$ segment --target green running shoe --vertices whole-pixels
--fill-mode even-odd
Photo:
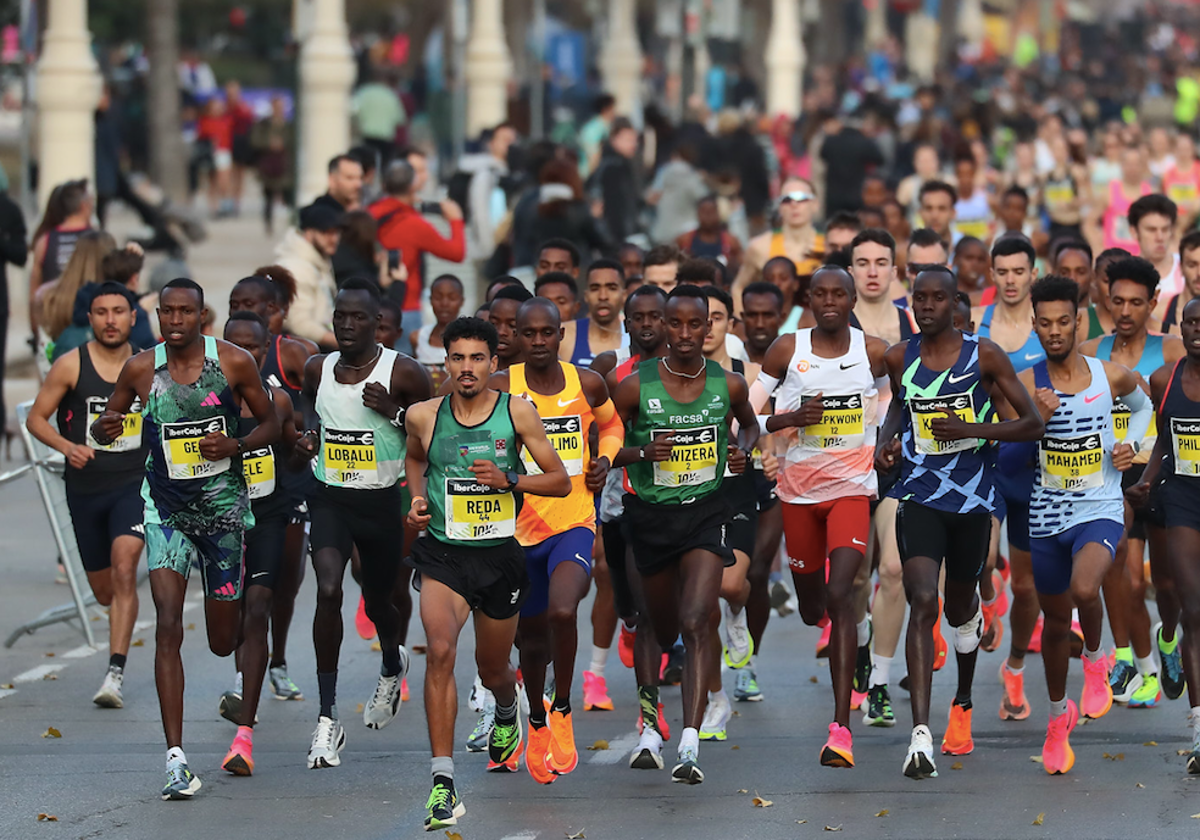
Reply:
[[[162,800],[190,800],[202,786],[201,781],[190,770],[187,764],[181,761],[170,761],[166,767],[167,782],[162,791]]]
[[[672,782],[693,785],[703,783],[704,775],[698,764],[698,751],[692,747],[680,748],[678,758],[678,762],[672,770]]]
[[[280,700],[300,701],[304,699],[301,689],[289,678],[286,665],[269,668],[269,677],[274,697]]]
[[[877,685],[869,688],[867,692],[867,703],[863,718],[864,724],[877,727],[893,727],[895,723],[895,718],[887,685]]]
[[[425,831],[432,831],[456,825],[457,819],[465,816],[466,809],[464,804],[457,795],[452,779],[439,775],[435,780],[426,805],[427,813],[424,822]]]
[[[1142,684],[1132,696],[1128,704],[1129,708],[1146,708],[1156,706],[1162,695],[1157,674],[1153,673],[1142,674]]]
[[[1161,665],[1161,685],[1163,692],[1168,699],[1173,700],[1180,698],[1186,688],[1186,677],[1183,670],[1178,631],[1174,639],[1169,643],[1164,642],[1162,636],[1162,622],[1156,625],[1154,632]]]
[[[734,693],[735,700],[740,701],[758,702],[763,700],[763,695],[756,681],[756,674],[752,668],[746,667],[737,671],[736,683]]]
[[[512,722],[506,723],[495,721],[492,727],[488,743],[489,762],[487,768],[489,772],[501,771],[516,772],[519,768],[520,750],[522,743],[522,734],[521,717],[519,713]]]

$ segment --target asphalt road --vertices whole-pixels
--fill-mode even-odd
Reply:
[[[831,771],[816,762],[833,706],[826,665],[812,657],[816,634],[795,616],[772,620],[758,667],[765,702],[737,704],[728,742],[700,747],[706,783],[690,788],[671,784],[668,773],[629,770],[636,711],[634,680],[612,652],[608,681],[617,711],[575,714],[581,762],[577,771],[544,788],[527,776],[486,774],[485,757],[460,750],[455,754],[458,787],[468,809],[456,832],[465,840],[552,840],[572,836],[602,840],[819,837],[834,829],[846,837],[1113,838],[1200,837],[1200,779],[1189,779],[1175,750],[1185,747],[1185,700],[1136,711],[1120,708],[1075,732],[1076,768],[1065,777],[1049,777],[1030,757],[1040,755],[1047,707],[1038,657],[1029,658],[1028,689],[1035,712],[1025,723],[1002,723],[998,718],[1000,653],[982,654],[975,696],[975,754],[959,759],[939,758],[940,778],[915,783],[900,774],[908,735],[907,695],[894,688],[899,725],[890,731],[854,725],[857,768]],[[422,836],[423,807],[429,788],[428,751],[421,699],[424,659],[416,655],[409,678],[413,697],[390,727],[378,732],[364,729],[354,711],[373,689],[379,658],[351,629],[357,591],[349,582],[340,699],[349,739],[340,769],[308,771],[305,756],[316,714],[314,662],[309,633],[315,593],[310,574],[299,597],[289,659],[291,673],[309,698],[292,704],[263,699],[256,735],[256,776],[234,779],[218,769],[235,729],[216,715],[217,695],[231,683],[233,665],[207,652],[199,602],[189,598],[184,660],[187,673],[185,750],[204,787],[192,802],[162,803],[164,749],[152,676],[153,627],[147,621],[136,634],[127,673],[124,710],[100,710],[89,702],[102,676],[107,654],[82,647],[79,633],[61,624],[22,638],[0,660],[0,708],[0,838],[279,838],[405,838]],[[0,630],[5,633],[41,609],[66,600],[66,588],[53,585],[48,531],[31,481],[0,486]],[[462,745],[475,720],[464,704],[472,675],[472,638],[466,633],[457,670],[461,698],[456,741]],[[953,664],[934,677],[935,738],[941,734],[954,683]],[[679,689],[662,692],[671,726],[679,729]],[[582,671],[590,642],[589,605],[581,610]],[[142,621],[152,617],[149,593],[143,585]],[[1083,677],[1074,664],[1070,692],[1078,695]],[[420,624],[414,620],[410,643],[421,643]],[[37,822],[39,812],[56,816],[57,822]],[[600,739],[609,750],[583,751]],[[664,752],[670,768],[677,739]],[[42,737],[52,725],[63,737]],[[773,804],[757,808],[755,795]]]

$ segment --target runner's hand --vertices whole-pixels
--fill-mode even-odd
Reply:
[[[585,478],[585,485],[588,491],[594,494],[602,491],[606,482],[606,478],[611,466],[607,456],[602,456],[592,460]]]
[[[779,461],[773,452],[763,451],[761,456],[763,473],[764,477],[768,482],[776,479],[779,469]]]
[[[948,441],[974,437],[975,435],[972,429],[972,425],[965,422],[956,414],[948,413],[943,416],[932,419],[930,425],[934,439],[940,441]]]
[[[88,446],[83,444],[73,444],[66,454],[66,458],[71,467],[75,469],[83,469],[89,461],[95,458],[96,454],[95,450]]]
[[[508,488],[508,481],[503,471],[492,461],[476,459],[470,469],[478,482],[492,488],[503,490]]]
[[[659,462],[669,460],[674,443],[674,437],[670,434],[655,437],[652,442],[642,447],[644,454],[644,460],[648,461]]]
[[[419,531],[424,531],[431,519],[428,509],[428,504],[424,498],[418,497],[413,500],[406,519],[407,525]]]
[[[882,442],[877,446],[876,453],[876,469],[881,472],[885,473],[891,470],[897,462],[901,451],[901,446],[900,441],[894,438],[891,440]]]
[[[1144,481],[1140,481],[1126,489],[1125,496],[1131,506],[1136,509],[1141,509],[1147,506],[1150,489],[1150,484]]]
[[[117,439],[122,434],[124,423],[125,415],[107,410],[92,424],[92,432],[98,443],[106,445]]]
[[[396,401],[392,398],[388,389],[378,382],[368,382],[364,387],[362,401],[365,407],[374,411],[389,420],[395,418],[400,407]]]
[[[306,460],[311,460],[316,454],[319,444],[319,436],[317,432],[313,430],[307,430],[298,438],[295,444],[295,450],[298,451],[299,455]]]
[[[823,417],[824,409],[823,392],[807,400],[797,409],[783,415],[786,426],[801,428],[819,423]]]
[[[727,447],[727,464],[731,473],[738,475],[744,474],[746,470],[748,458],[744,450],[730,443]]]
[[[237,440],[219,432],[210,432],[200,442],[199,447],[201,456],[209,461],[217,461],[232,457],[238,450]]]
[[[1044,422],[1049,421],[1055,412],[1060,407],[1061,402],[1057,395],[1052,389],[1046,388],[1036,388],[1034,395],[1034,400],[1035,404],[1042,416]]]
[[[1114,468],[1121,472],[1127,471],[1133,465],[1134,455],[1132,446],[1128,444],[1122,443],[1115,446],[1112,453],[1112,460]]]

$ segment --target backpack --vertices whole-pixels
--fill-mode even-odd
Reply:
[[[447,185],[447,197],[457,203],[462,210],[465,224],[470,222],[470,212],[469,193],[470,185],[475,173],[471,171],[458,170],[451,175]]]

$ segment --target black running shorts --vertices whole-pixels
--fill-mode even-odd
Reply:
[[[986,563],[990,544],[991,514],[986,511],[961,514],[938,510],[910,500],[900,500],[896,515],[897,541],[902,564],[914,557],[928,557],[940,563],[945,562],[947,579],[966,584],[978,579]]]
[[[476,548],[443,543],[428,534],[413,543],[407,563],[417,570],[413,577],[413,588],[420,592],[423,578],[436,580],[462,596],[472,610],[478,610],[491,619],[503,620],[517,616],[527,597],[530,587],[524,551],[516,540],[511,538],[498,546]]]
[[[727,567],[735,563],[727,529],[734,513],[720,491],[687,505],[661,505],[645,502],[633,494],[625,494],[622,527],[626,541],[632,550],[636,567],[643,576],[660,572],[679,561],[686,552],[703,549],[719,556]]]

